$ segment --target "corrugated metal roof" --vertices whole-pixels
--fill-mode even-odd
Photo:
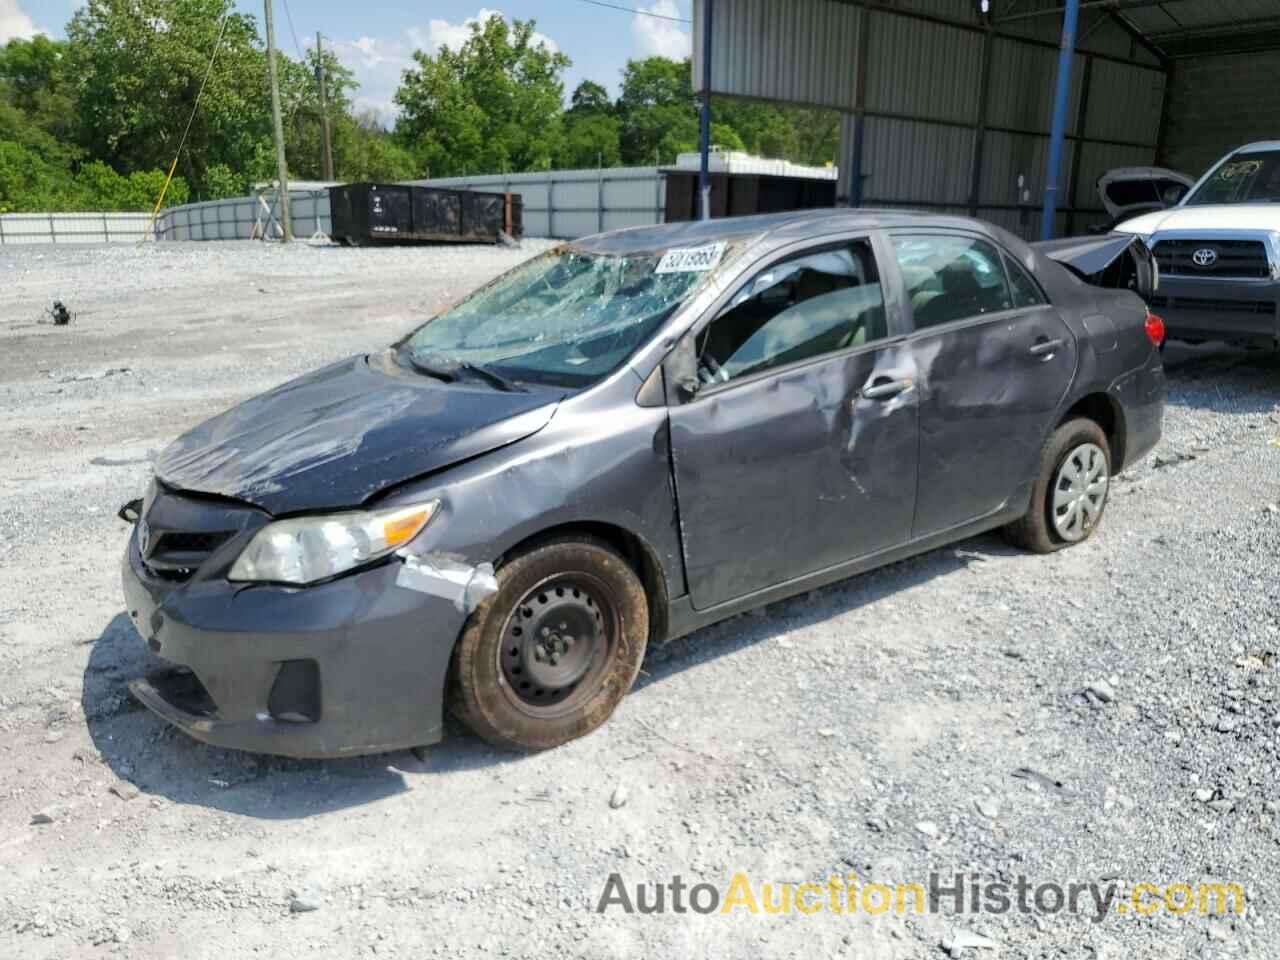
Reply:
[[[1127,24],[1163,55],[1170,58],[1237,52],[1248,52],[1280,48],[1280,0],[1142,0],[1120,0],[1115,5],[1113,17]]]

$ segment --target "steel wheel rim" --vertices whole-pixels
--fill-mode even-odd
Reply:
[[[497,658],[505,696],[516,708],[530,716],[547,719],[568,714],[594,695],[616,647],[621,624],[610,592],[603,582],[587,574],[576,573],[548,577],[528,591],[504,621]]]
[[[1072,449],[1063,460],[1056,473],[1051,491],[1050,512],[1056,534],[1067,542],[1079,542],[1089,535],[1099,521],[1106,501],[1109,485],[1106,453],[1095,443],[1084,443]]]

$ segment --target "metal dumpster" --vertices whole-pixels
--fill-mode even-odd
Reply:
[[[351,246],[381,243],[387,244],[429,242],[498,243],[502,234],[518,239],[523,235],[522,200],[519,194],[481,192],[406,185],[361,182],[329,188],[333,239]]]

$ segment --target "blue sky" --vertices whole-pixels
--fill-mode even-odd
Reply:
[[[357,96],[357,106],[376,109],[389,119],[392,94],[414,48],[435,49],[441,44],[455,45],[465,38],[467,20],[495,11],[511,18],[536,19],[539,32],[574,61],[565,81],[570,92],[580,79],[589,78],[606,84],[616,94],[620,73],[627,59],[656,54],[678,57],[689,55],[689,24],[636,15],[576,0],[490,0],[486,3],[451,0],[385,0],[361,4],[343,0],[288,0],[294,25],[302,45],[312,45],[317,29],[330,39],[336,52],[356,73],[362,87]],[[76,0],[0,0],[0,41],[41,31],[60,37],[65,24],[80,3]],[[689,19],[692,0],[605,0],[614,4]],[[297,56],[282,0],[275,0],[278,41],[284,51]],[[237,0],[238,7],[262,20],[262,0]]]

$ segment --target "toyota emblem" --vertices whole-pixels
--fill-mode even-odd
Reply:
[[[1195,265],[1201,268],[1208,268],[1213,266],[1218,260],[1218,251],[1208,247],[1195,250],[1192,256],[1192,259]]]

